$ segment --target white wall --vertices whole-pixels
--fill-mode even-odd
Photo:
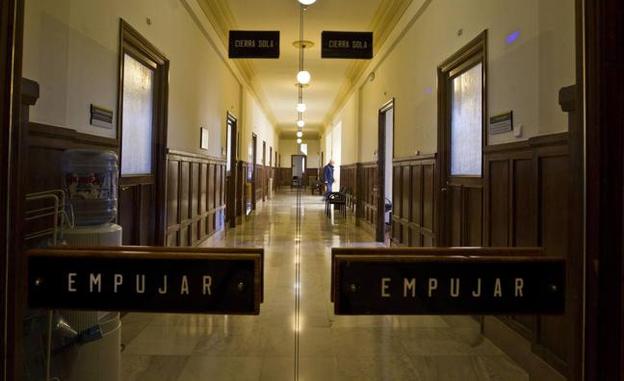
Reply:
[[[269,128],[262,112],[256,105],[250,106],[251,111],[242,112],[243,89],[241,85],[195,22],[181,0],[156,1],[148,0],[26,0],[23,75],[40,83],[41,97],[31,111],[32,121],[75,129],[84,133],[110,137],[114,137],[116,132],[89,125],[89,107],[91,103],[114,110],[117,117],[117,91],[120,17],[124,19],[163,53],[170,61],[168,124],[168,148],[220,156],[225,145],[226,111],[239,117],[239,127],[242,122],[256,126],[262,131]],[[209,128],[209,151],[199,150],[199,127]],[[243,121],[241,115],[250,114],[251,121]],[[275,139],[268,134],[267,139]]]
[[[358,161],[376,160],[374,153],[377,148],[377,110],[390,99],[395,98],[396,133],[395,138],[395,157],[437,152],[437,66],[484,30],[488,29],[488,95],[490,116],[514,110],[514,126],[523,125],[523,135],[517,138],[511,133],[489,136],[489,144],[498,144],[567,130],[566,114],[561,111],[558,104],[558,92],[561,87],[575,83],[574,0],[529,0],[521,1],[499,0],[432,0],[400,39],[389,54],[375,70],[375,80],[366,82],[351,97],[350,102],[359,102],[359,124]],[[520,31],[519,39],[510,44],[506,42],[507,35]]]
[[[240,134],[241,138],[241,152],[239,152],[239,158],[250,163],[253,159],[252,154],[252,134],[257,134],[257,145],[256,164],[262,164],[262,142],[266,141],[266,165],[268,166],[270,162],[269,156],[271,146],[274,153],[277,148],[279,151],[279,137],[276,133],[273,125],[268,119],[257,101],[246,89],[243,93],[243,107],[242,124],[238,124],[242,127]]]
[[[282,157],[281,164],[282,168],[291,168],[291,155],[299,155],[304,154],[299,150],[299,146],[296,141],[296,138],[292,137],[282,137],[279,142],[280,152]],[[320,153],[321,149],[320,144],[321,143],[320,139],[305,139],[304,136],[303,142],[308,145],[308,152],[307,156],[308,160],[306,164],[307,168],[320,168]]]

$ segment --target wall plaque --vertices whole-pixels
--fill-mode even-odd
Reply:
[[[350,32],[322,31],[322,50],[321,54],[323,58],[356,59],[371,59],[373,56],[373,32]]]
[[[270,59],[279,58],[280,54],[280,31],[239,31],[231,30],[229,33],[229,58],[236,59],[249,58]]]
[[[189,250],[173,248],[120,248],[98,249],[49,249],[33,250],[28,253],[28,299],[30,308],[69,309],[87,310],[227,314],[259,314],[259,306],[262,300],[262,269],[263,249],[248,249],[216,251]]]
[[[332,294],[336,315],[386,315],[472,314],[485,315],[512,314],[563,314],[565,304],[565,260],[558,258],[540,256],[541,249],[480,249],[452,249],[332,249]]]
[[[510,112],[490,117],[489,122],[489,134],[492,135],[505,133],[513,131],[513,113],[511,110]]]

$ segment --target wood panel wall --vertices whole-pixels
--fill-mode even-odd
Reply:
[[[279,167],[275,169],[275,185],[279,187],[286,187],[291,185],[292,175],[292,168],[288,167],[289,168]]]
[[[394,244],[415,247],[430,247],[436,245],[435,230],[434,209],[436,198],[435,176],[436,172],[436,155],[421,155],[419,156],[397,159],[393,160],[393,198],[392,221],[392,240]]]
[[[63,189],[63,180],[62,157],[64,151],[68,149],[98,149],[118,152],[118,146],[115,139],[110,139],[79,133],[72,129],[31,122],[27,124],[26,143],[27,147],[26,168],[24,183],[24,189],[26,193],[42,192],[57,189]],[[24,230],[26,234],[51,226],[53,222],[51,215],[48,219],[44,218],[25,223]],[[32,209],[44,206],[37,202],[27,202],[25,208]]]
[[[61,159],[64,151],[68,149],[94,149],[111,150],[117,153],[119,148],[115,140],[81,133],[72,129],[30,122],[28,126],[27,142],[28,146],[26,192],[30,193],[62,188],[63,184]]]
[[[225,199],[225,161],[207,156],[169,150],[167,157],[167,219],[166,246],[192,246],[196,245],[217,231],[224,227]]]
[[[365,163],[357,164],[357,196],[356,215],[358,219],[364,222],[374,229],[377,219],[377,196],[379,191],[379,187],[377,183],[377,172],[378,170],[376,162],[369,162]]]
[[[580,261],[572,257],[568,245],[568,203],[569,165],[567,132],[529,139],[523,142],[490,146],[484,150],[485,186],[484,209],[484,246],[542,246],[546,255],[566,258],[568,266],[568,278],[577,271],[573,268]],[[566,316],[514,316],[502,318],[504,322],[531,341],[534,351],[565,375],[573,348],[580,344],[572,328],[575,323],[576,304],[580,303],[581,283],[568,281],[567,298],[568,303]]]

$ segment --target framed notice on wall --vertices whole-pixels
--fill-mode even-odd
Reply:
[[[206,128],[201,127],[203,128],[200,128],[200,149],[207,150],[209,149],[209,130]]]

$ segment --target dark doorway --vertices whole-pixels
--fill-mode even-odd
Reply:
[[[160,245],[164,244],[165,222],[165,211],[167,123],[168,81],[169,60],[127,23],[122,20],[120,24],[119,88],[118,105],[118,139],[120,143],[120,163],[119,222],[123,229],[123,244],[128,245]]]
[[[486,145],[487,91],[486,83],[487,63],[487,32],[485,31],[438,67],[438,145],[440,190],[438,200],[438,246],[480,246],[482,242],[483,168],[483,149]]]
[[[392,179],[394,148],[393,140],[394,130],[394,98],[379,109],[378,116],[378,152],[377,163],[378,171],[377,175],[378,179],[377,211],[376,232],[376,241],[380,242],[384,242],[386,233],[389,229],[391,222],[391,209],[387,211],[386,204],[392,205]]]
[[[237,175],[236,177],[237,168],[236,164],[237,152],[237,119],[228,112],[226,118],[226,176],[225,180],[226,194],[226,224],[231,227],[236,227],[236,183]]]
[[[262,166],[260,175],[262,187],[262,201],[264,202],[266,199],[267,194],[268,190],[268,178],[267,174],[268,172],[266,166],[266,141],[262,141]]]
[[[300,186],[304,184],[304,180],[305,174],[307,167],[307,157],[304,155],[291,155],[291,166],[292,186]]]
[[[254,132],[252,135],[252,160],[250,164],[250,180],[252,185],[251,196],[250,194],[251,200],[251,210],[256,210],[257,186],[257,164],[256,166],[257,158],[257,136]]]

